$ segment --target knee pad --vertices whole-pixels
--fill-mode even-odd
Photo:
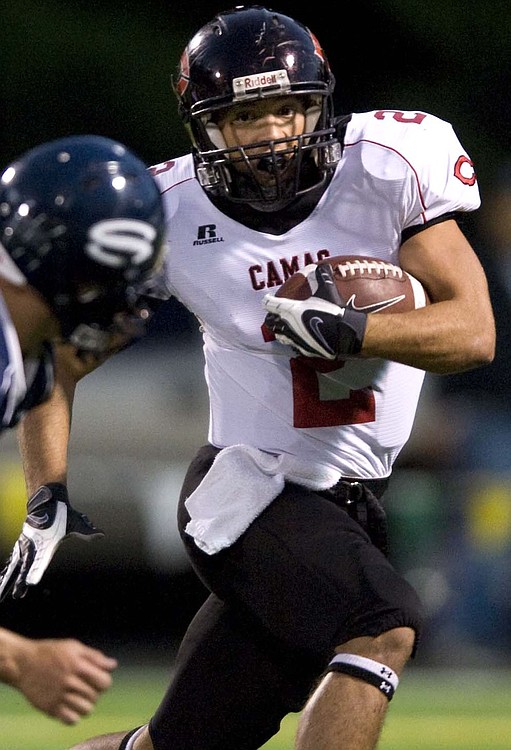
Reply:
[[[362,680],[377,688],[390,702],[399,683],[399,679],[393,670],[381,663],[368,658],[353,654],[341,653],[333,657],[328,666],[326,672],[331,671],[344,673]]]
[[[147,725],[142,726],[134,729],[129,732],[123,739],[119,747],[119,750],[133,750],[133,744],[136,738],[140,735],[142,731]]]

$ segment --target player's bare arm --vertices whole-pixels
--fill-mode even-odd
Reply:
[[[368,357],[383,357],[433,372],[442,373],[465,370],[490,363],[494,357],[495,343],[495,324],[485,275],[478,258],[455,221],[449,220],[432,226],[407,240],[401,248],[400,259],[402,267],[421,281],[427,290],[432,304],[414,312],[383,316],[369,315],[361,354]]]
[[[67,458],[73,399],[77,380],[72,371],[68,369],[59,353],[56,357],[55,387],[49,399],[38,407],[27,413],[18,428],[18,440],[28,494],[29,496],[41,485],[50,482],[59,482],[65,484],[67,479]]]
[[[67,461],[73,399],[77,381],[92,369],[92,360],[82,365],[72,346],[57,347],[55,358],[55,381],[53,390],[48,400],[27,412],[18,427],[18,443],[25,475],[28,498],[26,519],[12,553],[0,575],[0,602],[7,597],[24,598],[29,587],[38,583],[62,541],[69,536],[76,536],[87,541],[104,536],[103,532],[96,528],[86,515],[74,509],[69,500],[66,484],[67,476]],[[93,357],[94,361],[99,363],[100,359]]]
[[[55,387],[49,399],[35,409],[27,413],[18,428],[18,440],[28,494],[30,495],[41,485],[50,482],[66,483],[67,477],[68,447],[71,425],[74,396],[77,384],[83,377],[97,368],[110,354],[105,353],[100,356],[82,354],[78,356],[74,347],[68,344],[55,345]]]

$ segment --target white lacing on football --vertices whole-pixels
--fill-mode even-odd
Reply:
[[[356,259],[357,260],[346,261],[342,263],[336,264],[335,268],[339,273],[343,277],[359,275],[374,275],[386,277],[395,277],[402,278],[403,274],[403,269],[393,264],[383,261],[376,260]]]

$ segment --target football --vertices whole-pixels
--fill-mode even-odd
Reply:
[[[318,265],[329,263],[333,268],[336,285],[345,306],[368,313],[406,312],[426,306],[430,302],[426,291],[419,281],[400,267],[384,260],[366,256],[336,256],[320,261]],[[306,299],[314,293],[304,273],[298,272],[284,282],[275,295],[292,299]]]

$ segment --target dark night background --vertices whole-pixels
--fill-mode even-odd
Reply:
[[[95,3],[70,0],[64,4],[48,0],[24,0],[3,5],[0,13],[2,74],[0,82],[3,121],[0,138],[0,162],[4,164],[39,141],[79,132],[96,132],[125,142],[151,164],[187,150],[189,145],[177,114],[170,80],[186,40],[216,12],[232,6],[208,2],[180,3],[151,0],[136,4],[111,0]],[[319,38],[337,76],[337,111],[361,111],[379,108],[421,109],[452,121],[464,145],[478,164],[482,183],[491,178],[500,156],[510,148],[511,28],[508,3],[503,0],[465,2],[437,0],[362,0],[348,7],[337,6],[335,16],[322,4],[310,3],[299,13],[294,3],[283,1],[273,7],[296,17],[311,28]]]

